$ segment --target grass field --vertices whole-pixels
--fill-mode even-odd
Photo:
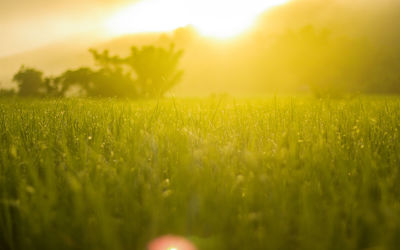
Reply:
[[[67,249],[98,250],[145,250],[148,242],[158,236],[168,234],[182,235],[194,242],[200,250],[307,249],[400,249],[400,97],[360,97],[349,100],[320,100],[303,97],[280,97],[263,99],[167,99],[160,101],[76,100],[39,100],[35,101],[12,99],[0,100],[0,250],[24,249],[59,250]]]

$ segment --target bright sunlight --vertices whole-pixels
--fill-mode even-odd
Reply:
[[[170,31],[183,26],[191,25],[197,29],[202,35],[214,38],[223,39],[235,37],[250,28],[260,14],[270,8],[287,2],[289,0],[254,0],[250,1],[242,0],[174,0],[145,0],[123,8],[112,16],[106,22],[107,31],[112,35],[118,35],[147,32],[157,32]]]

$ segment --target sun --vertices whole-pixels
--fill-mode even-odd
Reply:
[[[271,7],[283,4],[290,0],[142,0],[140,2],[124,7],[112,15],[106,22],[106,30],[112,35],[118,35],[149,32],[159,32],[170,31],[180,27],[191,25],[200,33],[205,36],[223,39],[235,37],[249,29],[253,24],[259,15]]]

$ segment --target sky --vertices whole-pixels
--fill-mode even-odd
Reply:
[[[155,32],[172,30],[181,27],[189,25],[193,26],[199,33],[207,37],[218,39],[228,39],[236,37],[252,27],[258,17],[267,10],[272,7],[289,2],[289,0],[213,0],[146,0],[134,5],[129,6],[114,14],[111,19],[107,20],[107,26],[108,31],[114,34],[120,34],[155,31]]]
[[[103,25],[103,20],[109,17],[112,12],[117,10],[122,5],[127,4],[128,0],[86,0],[84,1],[76,0],[0,0],[0,56],[9,55],[42,46],[81,34],[95,34]],[[132,0],[128,2],[135,2]]]
[[[11,55],[62,41],[74,41],[74,43],[87,39],[94,42],[99,39],[110,38],[130,33],[168,31],[182,26],[191,25],[204,35],[219,38],[227,38],[235,36],[243,32],[251,26],[255,18],[270,7],[293,1],[319,1],[317,0],[83,0],[0,0],[0,57]],[[323,2],[342,2],[351,3],[358,6],[374,3],[381,5],[385,3],[395,3],[400,0],[319,0]]]
[[[232,37],[246,30],[255,21],[256,17],[270,7],[281,4],[290,0],[145,0],[88,0],[84,1],[78,0],[1,0],[0,15],[0,57],[10,55],[67,39],[72,40],[87,39],[92,38],[117,36],[131,33],[167,31],[192,24],[201,34],[218,38],[225,38]]]

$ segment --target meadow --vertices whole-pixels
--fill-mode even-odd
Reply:
[[[51,250],[77,249],[92,250],[145,250],[149,241],[161,235],[171,234],[184,236],[196,244],[199,250],[272,249],[344,249],[397,249],[400,245],[400,97],[371,96],[348,99],[319,99],[308,97],[277,97],[245,99],[233,98],[186,99],[172,98],[149,101],[71,99],[57,100],[25,100],[12,98],[0,100],[0,250],[30,249]]]

